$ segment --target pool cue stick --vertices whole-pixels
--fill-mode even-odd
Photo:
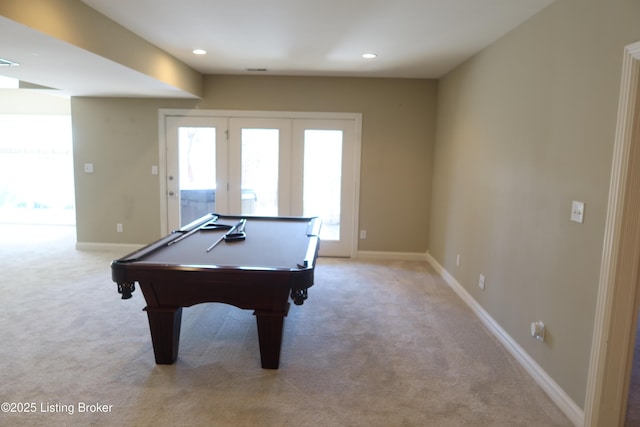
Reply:
[[[245,222],[246,224],[246,219],[243,218],[222,236],[216,241],[206,249],[206,252],[209,252],[217,245],[228,235],[232,233],[236,230],[240,228],[244,228]]]
[[[213,218],[209,220],[204,222],[197,227],[182,235],[176,239],[171,241],[167,243],[167,247],[182,240],[193,234],[198,231],[203,227],[208,224],[217,220],[218,216],[213,216]]]

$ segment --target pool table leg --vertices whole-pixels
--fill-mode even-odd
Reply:
[[[154,352],[155,358],[157,364],[172,364],[177,358],[179,345],[182,311],[182,307],[170,307],[162,308],[146,307],[145,310],[147,312]]]
[[[261,359],[261,364],[263,369],[278,369],[281,349],[283,326],[286,313],[260,312],[253,312],[256,317],[258,332],[259,344]]]

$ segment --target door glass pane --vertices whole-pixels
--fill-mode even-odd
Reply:
[[[313,130],[307,129],[304,133],[304,161],[303,184],[303,216],[318,216],[322,218],[321,240],[340,240],[340,213],[342,165],[342,154],[343,132],[339,130]]]
[[[205,127],[180,127],[178,131],[180,210],[180,225],[183,226],[208,213],[215,212],[216,168],[216,154],[215,139],[216,129]]]
[[[253,129],[243,128],[241,136],[241,163],[242,175],[241,179],[242,199],[242,214],[272,216],[278,215],[278,189],[279,129]]]

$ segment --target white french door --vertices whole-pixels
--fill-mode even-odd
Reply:
[[[209,212],[267,216],[319,216],[323,220],[320,254],[324,256],[353,256],[356,245],[355,236],[357,212],[359,164],[359,115],[350,115],[346,118],[295,118],[296,113],[269,113],[278,117],[256,117],[245,113],[224,115],[212,113],[212,117],[164,115],[166,140],[164,156],[166,160],[166,185],[161,191],[166,202],[167,230],[178,228]]]
[[[229,204],[230,212],[249,215],[272,216],[283,216],[292,215],[291,202],[291,121],[286,119],[258,118],[229,118],[229,179],[230,183],[229,194]]]
[[[170,116],[165,118],[166,132],[166,189],[163,195],[165,199],[168,229],[177,229],[208,213],[227,211],[227,174],[227,120],[214,117]]]
[[[357,203],[356,174],[359,169],[356,165],[356,128],[354,120],[301,119],[293,120],[292,181],[292,197],[293,215],[318,216],[322,218],[321,251],[332,256],[351,256],[355,249],[355,224]]]

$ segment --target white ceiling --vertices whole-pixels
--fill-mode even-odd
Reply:
[[[81,0],[89,6],[177,58],[203,74],[257,74],[249,68],[267,68],[261,75],[331,76],[420,78],[438,78],[499,38],[554,1],[552,0],[270,0],[237,0],[229,1],[207,0]],[[0,74],[59,89],[70,95],[119,96],[180,96],[181,92],[126,67],[44,35],[0,16],[0,57],[20,62],[20,67],[0,67]],[[207,49],[208,55],[198,57],[191,52],[196,48]],[[360,57],[366,52],[374,52],[379,56],[371,61]]]

